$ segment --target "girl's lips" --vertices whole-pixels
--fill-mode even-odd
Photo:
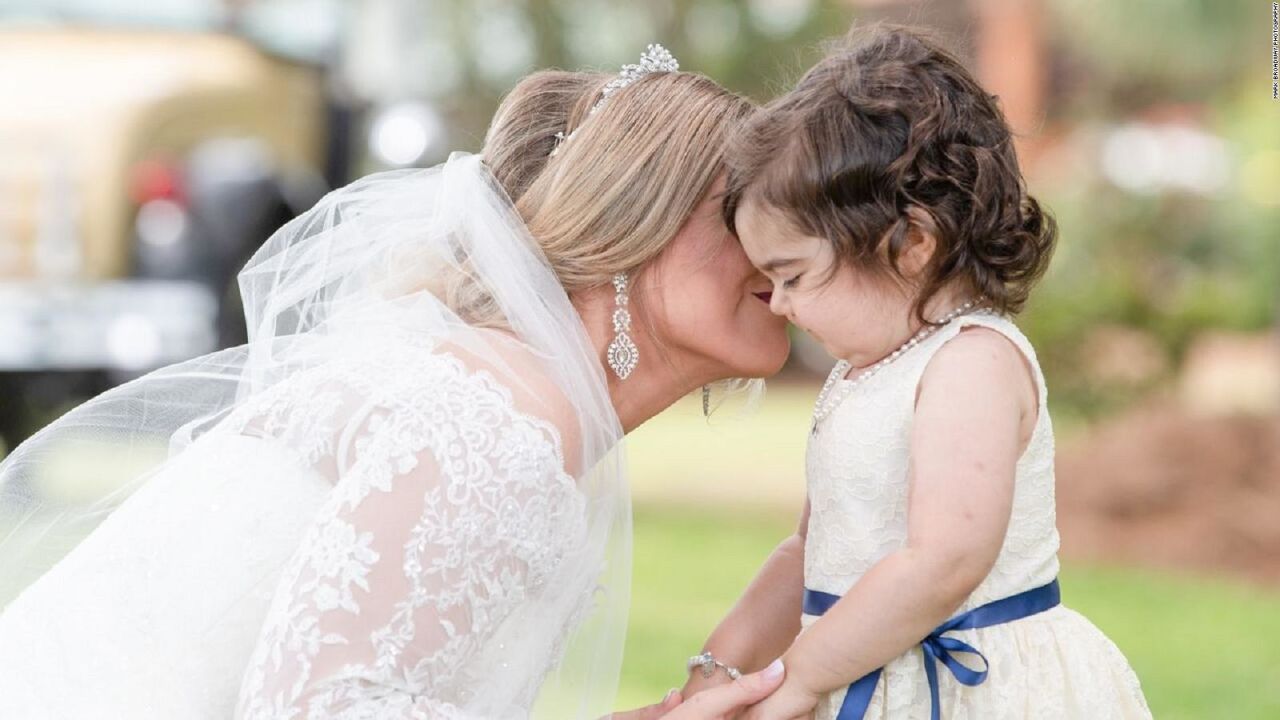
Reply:
[[[761,292],[753,293],[753,295],[759,299],[764,303],[769,304],[771,299],[772,292],[770,291]]]

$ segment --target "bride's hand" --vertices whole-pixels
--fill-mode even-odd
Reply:
[[[776,661],[773,665],[759,672],[743,676],[736,681],[700,692],[686,702],[682,702],[678,692],[673,692],[661,703],[632,711],[612,714],[612,720],[727,720],[736,716],[738,712],[764,699],[780,686],[785,674],[781,661]]]
[[[661,703],[648,706],[629,711],[616,712],[600,720],[661,720],[666,717],[668,712],[676,708],[681,702],[680,690],[672,689]]]

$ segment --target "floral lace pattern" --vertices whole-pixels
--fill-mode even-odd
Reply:
[[[69,554],[0,613],[0,717],[81,718],[302,719],[527,718],[549,671],[560,662],[567,639],[595,607],[600,543],[588,539],[587,497],[566,470],[563,427],[544,418],[546,398],[520,395],[488,370],[474,367],[419,335],[400,334],[287,377],[239,406],[167,463]]]
[[[237,410],[217,431],[270,436],[287,428],[300,436],[282,439],[306,462],[334,481],[333,489],[283,572],[241,687],[236,718],[389,718],[466,717],[477,690],[467,680],[485,674],[468,666],[482,660],[498,627],[524,603],[542,593],[574,590],[547,586],[560,563],[583,544],[586,501],[565,469],[560,437],[554,424],[519,411],[509,390],[483,370],[472,372],[455,356],[425,348],[393,358],[379,357],[376,366],[326,366],[302,381],[290,381]],[[511,716],[522,714],[541,678],[531,677],[509,697]],[[551,666],[557,649],[547,646],[540,667]],[[590,588],[580,591],[580,607],[590,601]]]
[[[909,439],[916,388],[933,354],[965,326],[981,325],[1003,333],[1022,351],[1034,372],[1040,407],[1034,432],[1016,467],[1016,483],[1008,531],[992,572],[962,606],[961,612],[1048,583],[1057,576],[1059,537],[1056,527],[1054,485],[1054,438],[1048,410],[1046,384],[1031,344],[1008,318],[989,314],[968,314],[949,324],[859,386],[836,408],[809,442],[806,471],[811,512],[805,551],[806,587],[843,596],[874,565],[907,541]],[[980,647],[991,663],[991,676],[978,689],[961,687],[942,671],[944,718],[1150,718],[1135,675],[1114,645],[1082,616],[1062,607],[1038,616],[987,629],[956,634]],[[929,695],[920,654],[916,649],[888,664],[866,718],[929,718]],[[818,709],[816,720],[834,719],[845,694],[842,690],[828,696]],[[801,625],[807,629],[817,618],[805,615]]]

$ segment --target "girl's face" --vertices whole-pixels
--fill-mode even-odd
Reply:
[[[834,357],[846,360],[856,368],[865,367],[888,355],[914,333],[918,324],[911,316],[912,296],[906,287],[887,278],[842,263],[828,283],[822,283],[836,259],[831,245],[823,239],[802,234],[788,223],[781,213],[748,198],[738,209],[735,222],[741,244],[752,264],[773,282],[769,308],[776,314],[785,317],[812,336]],[[909,249],[903,255],[901,265],[906,272],[914,259]]]

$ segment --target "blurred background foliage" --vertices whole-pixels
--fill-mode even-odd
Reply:
[[[1126,3],[1077,0],[653,0],[644,3],[589,0],[183,0],[12,0],[0,9],[0,28],[37,24],[233,33],[264,49],[320,68],[330,111],[325,181],[329,187],[388,166],[432,164],[454,149],[479,150],[491,113],[521,75],[546,67],[615,69],[653,40],[664,42],[688,69],[705,73],[734,90],[763,103],[786,89],[852,23],[885,20],[921,25],[941,35],[1001,99],[1015,131],[1029,187],[1059,219],[1062,237],[1051,271],[1021,321],[1041,353],[1066,421],[1097,419],[1159,389],[1173,387],[1190,348],[1205,330],[1257,333],[1275,325],[1280,269],[1280,136],[1270,85],[1270,8],[1266,3],[1138,0]],[[801,338],[794,369],[821,374],[826,360]]]

